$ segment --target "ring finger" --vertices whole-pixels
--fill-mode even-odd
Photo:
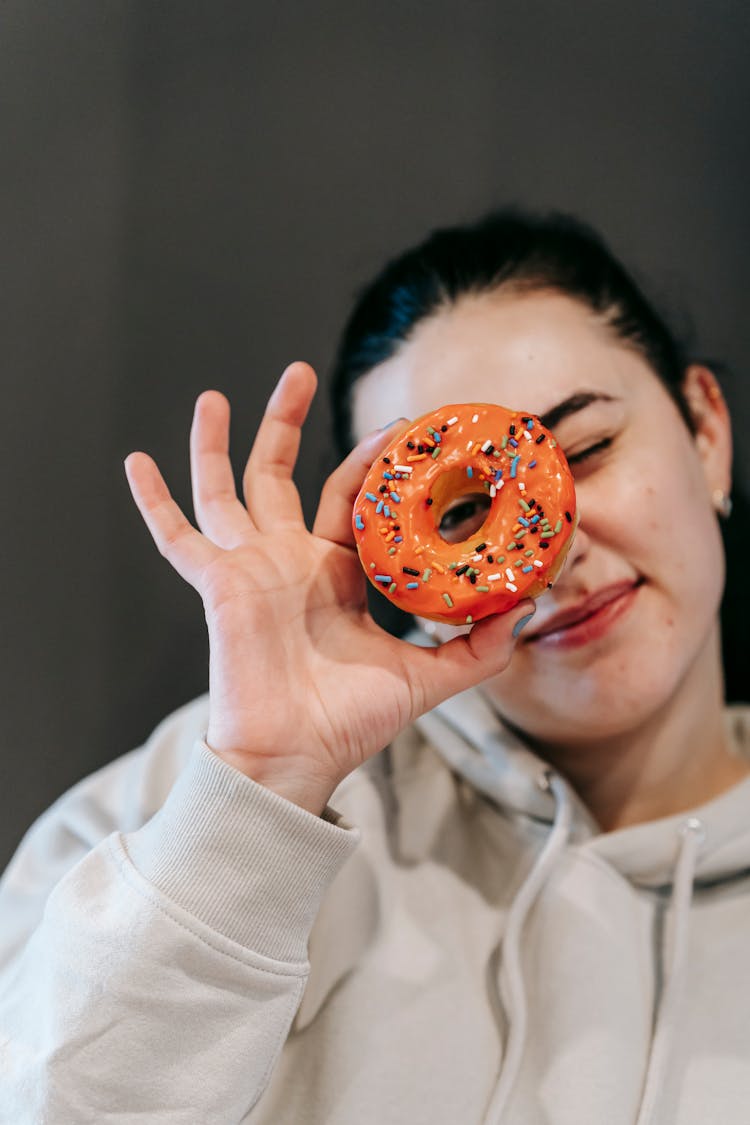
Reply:
[[[190,455],[193,502],[197,523],[203,532],[219,546],[229,550],[245,541],[254,529],[250,516],[238,498],[229,455],[229,431],[230,405],[225,396],[218,391],[211,390],[201,393],[196,402],[190,437]]]

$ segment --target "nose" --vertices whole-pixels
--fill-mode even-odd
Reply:
[[[579,522],[574,533],[573,541],[570,547],[566,561],[561,572],[563,576],[579,566],[580,563],[584,561],[588,554],[591,546],[591,540],[586,530],[584,522],[579,513]]]

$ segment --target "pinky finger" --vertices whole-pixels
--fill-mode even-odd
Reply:
[[[192,587],[199,589],[201,572],[223,551],[192,526],[172,497],[156,464],[150,456],[142,452],[133,452],[125,459],[124,464],[129,485],[135,502],[160,553]]]

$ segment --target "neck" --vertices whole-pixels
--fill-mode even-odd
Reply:
[[[540,754],[565,776],[605,832],[687,811],[711,800],[749,774],[750,766],[733,754],[725,732],[719,630],[718,626],[670,700],[636,728],[597,743],[593,754],[591,746],[560,747],[545,744],[537,747]]]

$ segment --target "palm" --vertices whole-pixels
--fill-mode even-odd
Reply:
[[[448,696],[502,669],[511,652],[510,621],[486,620],[437,650],[420,649],[390,636],[375,624],[366,609],[365,580],[350,531],[352,503],[370,464],[388,439],[387,430],[363,440],[325,483],[312,533],[306,529],[292,477],[303,423],[317,383],[313,370],[304,364],[293,364],[276,387],[260,426],[243,477],[244,506],[237,498],[228,450],[229,403],[219,392],[206,392],[198,398],[191,436],[192,495],[200,532],[191,525],[171,497],[155,463],[144,454],[131,454],[125,463],[134,498],[162,554],[203,598],[210,643],[210,716],[207,743],[241,768],[244,756],[278,770],[287,763],[301,776],[329,779],[331,787],[384,745],[416,716]]]
[[[203,590],[211,643],[211,679],[216,686],[218,711],[241,717],[242,726],[253,731],[259,743],[291,756],[311,754],[330,776],[344,776],[374,751],[383,747],[419,710],[420,684],[407,674],[403,657],[413,650],[378,627],[366,610],[365,579],[355,552],[302,531],[291,530],[274,537],[271,552],[265,542],[240,547],[215,560],[206,574]]]

